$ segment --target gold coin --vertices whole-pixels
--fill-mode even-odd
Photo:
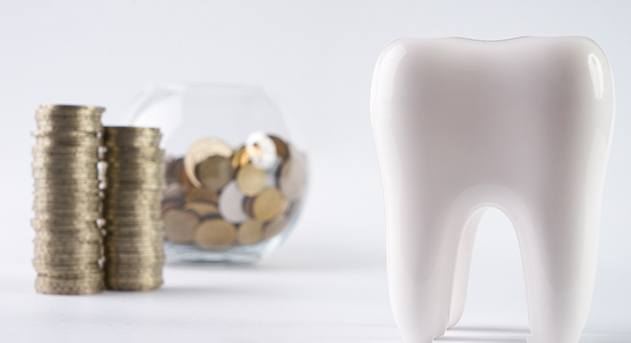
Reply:
[[[160,210],[156,211],[146,211],[135,213],[130,213],[118,212],[114,213],[104,212],[103,217],[110,226],[112,223],[125,222],[133,222],[138,223],[135,225],[148,225],[145,223],[152,223],[155,221],[160,220],[162,214]]]
[[[185,210],[171,209],[166,212],[163,217],[165,228],[166,239],[176,244],[184,244],[191,243],[194,239],[197,226],[199,222],[198,216],[193,211]]]
[[[162,200],[161,205],[161,209],[162,213],[166,213],[169,210],[182,208],[185,202],[183,199],[169,198],[167,198]]]
[[[213,191],[218,191],[232,179],[233,175],[233,170],[231,164],[230,159],[223,156],[215,155],[209,157],[196,166],[196,174],[203,187]]]
[[[205,202],[187,202],[184,206],[185,209],[191,210],[196,213],[199,217],[203,217],[211,215],[214,215],[219,213],[217,206],[211,203]]]
[[[221,140],[213,138],[204,138],[193,143],[189,148],[184,159],[184,168],[189,179],[192,184],[197,187],[201,187],[202,185],[201,181],[197,178],[196,171],[196,166],[203,161],[212,156],[219,156],[227,158],[230,158],[232,154],[231,148]]]
[[[98,229],[94,229],[90,228],[86,230],[87,229],[74,229],[69,232],[67,231],[57,231],[41,230],[36,233],[36,239],[44,241],[46,240],[66,242],[64,241],[74,241],[78,243],[90,243],[101,244],[102,238],[102,234]]]
[[[237,240],[240,244],[247,245],[254,244],[260,241],[262,237],[262,223],[258,221],[249,219],[245,221],[239,225]]]
[[[153,266],[157,264],[162,264],[165,260],[165,254],[163,253],[152,252],[144,254],[140,253],[135,253],[112,251],[108,251],[107,253],[105,266],[106,270],[109,266],[118,266],[125,265],[131,268],[135,268],[139,269],[146,266]]]
[[[36,277],[35,288],[38,293],[47,294],[74,295],[95,294],[103,291],[104,287],[103,278],[75,278],[71,279],[57,278],[40,275]]]
[[[142,203],[146,205],[153,204],[158,204],[162,198],[161,192],[157,191],[149,190],[140,192],[133,190],[120,190],[116,192],[109,192],[106,201],[114,203]]]
[[[162,244],[162,240],[157,240],[153,242],[136,242],[128,238],[115,238],[111,237],[104,239],[106,255],[112,252],[119,254],[127,253],[130,254],[135,254],[143,256],[148,255],[164,254]]]
[[[256,166],[250,164],[241,167],[237,173],[236,180],[238,186],[242,193],[247,196],[253,196],[257,194],[263,190],[266,186],[269,178],[267,173],[262,169],[256,167]]]
[[[74,115],[46,114],[36,113],[36,119],[37,133],[50,133],[59,134],[63,132],[68,132],[72,131],[79,132],[100,132],[102,127],[100,120],[100,115],[90,115],[86,114],[82,115],[78,114]]]
[[[305,155],[292,149],[291,157],[282,164],[279,171],[278,180],[279,186],[284,195],[290,200],[296,200],[303,197],[306,186],[307,160]]]
[[[102,114],[105,110],[105,108],[100,106],[79,105],[67,104],[43,104],[38,107],[36,114],[41,115],[56,115],[60,116],[67,115],[86,115],[84,114],[98,115]]]
[[[287,227],[290,222],[289,216],[281,215],[269,222],[264,226],[263,235],[264,239],[268,239],[277,235],[281,232]]]
[[[82,118],[78,117],[74,118],[60,118],[59,117],[49,121],[37,120],[37,133],[62,132],[74,131],[81,132],[93,132],[95,133],[101,131],[101,122],[90,118]]]
[[[61,146],[57,145],[53,146],[46,146],[34,145],[31,150],[32,156],[39,158],[51,157],[60,158],[70,158],[76,155],[86,158],[90,157],[94,158],[98,158],[98,142],[96,141],[85,144],[67,146]]]
[[[231,163],[232,167],[236,170],[242,166],[249,164],[250,160],[250,159],[247,153],[245,146],[242,146],[237,149],[234,152],[231,159]]]
[[[105,146],[116,146],[158,147],[161,139],[161,133],[158,128],[138,127],[119,127],[107,126],[103,128],[103,138]]]
[[[56,252],[52,253],[48,251],[34,250],[34,260],[40,261],[43,263],[47,263],[52,265],[73,266],[96,262],[100,259],[102,255],[102,251],[91,253],[61,254]]]
[[[219,203],[218,202],[219,194],[216,192],[208,189],[202,188],[190,188],[186,194],[186,202],[207,202],[215,204]]]
[[[123,126],[105,126],[103,130],[106,137],[125,138],[161,138],[161,132],[159,128],[145,127]]]
[[[274,135],[268,135],[269,137],[274,143],[276,150],[277,155],[283,160],[287,160],[288,159],[290,155],[290,151],[289,144],[285,141],[279,137]]]
[[[288,202],[284,195],[277,189],[272,187],[269,187],[263,191],[257,196],[254,199],[252,203],[252,215],[257,219],[263,221],[268,221],[284,212],[287,208]]]
[[[103,272],[98,262],[90,266],[83,266],[79,268],[75,267],[63,267],[51,266],[43,265],[38,263],[34,263],[33,266],[38,275],[49,277],[58,278],[74,279],[85,278],[103,278]]]
[[[80,202],[97,203],[101,200],[98,193],[82,193],[68,192],[65,194],[50,192],[42,193],[44,192],[34,192],[33,199],[34,203],[40,203],[59,202],[68,205],[79,201]]]
[[[147,291],[154,290],[161,287],[164,281],[163,280],[162,275],[158,275],[151,277],[145,277],[141,279],[126,280],[122,279],[118,279],[112,276],[106,277],[105,282],[107,289],[111,290],[124,291]]]
[[[166,163],[165,170],[165,177],[167,184],[177,184],[180,180],[180,176],[183,171],[183,158],[171,158],[166,160],[165,165]]]
[[[129,278],[133,278],[134,276],[143,274],[148,275],[157,275],[161,274],[164,265],[163,261],[154,261],[150,264],[136,264],[138,265],[126,264],[124,261],[120,262],[119,261],[110,263],[103,269],[107,272],[112,272],[116,273],[118,277]]]
[[[184,199],[186,195],[184,190],[179,184],[175,183],[169,183],[171,184],[167,184],[163,192],[163,199]]]
[[[87,275],[100,273],[102,270],[100,262],[102,257],[97,258],[82,256],[77,256],[73,261],[67,260],[58,260],[52,259],[47,256],[34,256],[32,263],[37,272],[47,275],[57,275],[61,276],[65,273],[69,277],[71,273],[76,275],[80,274]]]
[[[234,244],[237,234],[235,226],[227,221],[220,219],[209,219],[211,220],[206,220],[200,223],[195,234],[195,243],[199,246],[206,249],[220,249],[229,247]]]
[[[65,161],[61,159],[56,159],[58,160],[47,162],[38,159],[32,163],[33,172],[33,176],[37,178],[60,178],[62,177],[67,179],[73,177],[96,177],[98,172],[96,160],[92,161],[69,160]],[[56,173],[64,173],[62,174],[54,174]]]
[[[223,189],[220,195],[218,207],[223,218],[231,222],[237,223],[246,220],[248,217],[243,206],[244,196],[239,189],[236,182],[232,181]]]
[[[177,173],[175,182],[179,186],[185,191],[187,191],[191,189],[196,188],[192,183],[189,178],[185,169],[183,159],[181,165],[176,171]]]
[[[99,149],[101,144],[100,140],[97,132],[89,132],[67,131],[65,132],[61,132],[57,134],[51,132],[47,133],[33,133],[32,135],[35,139],[34,147],[40,150],[54,151],[58,149],[79,148],[90,148]]]
[[[88,228],[93,229],[97,228],[97,223],[96,219],[92,220],[88,220],[78,219],[72,217],[50,218],[42,218],[38,215],[37,217],[32,219],[31,222],[32,227],[37,230],[43,230],[55,228],[73,227]]]
[[[165,237],[164,227],[162,223],[153,226],[149,225],[143,226],[110,226],[108,232],[107,230],[106,238],[116,242],[116,241],[131,240],[135,242],[142,242],[161,243]]]
[[[95,240],[90,242],[74,239],[63,241],[57,237],[54,239],[43,239],[36,237],[33,241],[35,249],[42,253],[54,252],[64,254],[88,254],[99,253],[101,250],[101,240]]]
[[[111,163],[132,163],[136,161],[145,162],[163,163],[165,158],[165,151],[159,147],[156,142],[156,145],[138,146],[106,146],[103,151],[103,159]]]
[[[138,266],[134,266],[119,264],[105,267],[106,276],[111,279],[131,281],[132,280],[140,280],[146,278],[152,278],[161,277],[162,275],[163,264],[159,263],[153,265]]]
[[[34,201],[32,208],[37,212],[62,212],[83,213],[96,212],[100,209],[100,204],[96,201],[75,201],[61,200],[57,201]]]

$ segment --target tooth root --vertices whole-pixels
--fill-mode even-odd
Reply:
[[[553,202],[539,201],[539,207],[532,206],[535,210],[533,224],[518,228],[523,259],[528,298],[529,318],[532,336],[528,343],[577,343],[589,313],[597,261],[598,229],[593,220],[588,219],[597,217],[595,209],[571,204],[575,201],[566,198]],[[570,195],[584,204],[591,202],[578,194]],[[553,189],[551,193],[560,192]]]
[[[449,314],[449,319],[447,328],[451,328],[457,324],[463,315],[465,304],[469,275],[471,261],[477,228],[481,218],[485,211],[484,208],[476,211],[468,221],[464,229],[457,254],[457,258],[453,283],[453,288]]]
[[[459,241],[453,239],[454,235],[458,235],[462,228],[452,224],[448,220],[454,214],[448,215],[449,206],[422,200],[420,192],[407,192],[414,198],[389,213],[390,230],[388,238],[388,269],[391,293],[391,300],[394,316],[401,330],[404,343],[431,343],[433,338],[443,334],[448,324],[451,289]]]

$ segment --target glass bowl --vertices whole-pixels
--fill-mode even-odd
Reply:
[[[288,236],[295,226],[305,199],[307,180],[307,156],[292,143],[281,113],[261,88],[248,86],[204,84],[157,84],[146,87],[129,109],[131,125],[157,127],[163,132],[163,147],[166,152],[165,167],[166,186],[162,201],[162,214],[165,226],[165,248],[169,262],[207,262],[252,263],[278,247]]]

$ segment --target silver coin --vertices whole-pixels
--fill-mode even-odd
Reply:
[[[232,181],[226,185],[219,196],[219,210],[223,218],[231,222],[241,222],[249,218],[248,217],[243,208],[243,201],[245,197],[243,193],[239,189],[238,185],[233,181]]]

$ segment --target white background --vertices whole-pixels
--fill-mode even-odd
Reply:
[[[597,41],[606,52],[614,69],[617,92],[617,116],[604,198],[599,273],[588,330],[598,342],[629,342],[623,335],[631,332],[631,253],[630,158],[631,129],[631,3],[624,1],[205,1],[175,1],[5,1],[0,4],[0,149],[3,194],[0,199],[0,327],[24,341],[34,340],[38,332],[24,333],[34,326],[46,327],[49,338],[60,338],[59,332],[73,332],[73,324],[83,328],[76,333],[101,331],[108,338],[130,339],[129,330],[143,336],[160,324],[120,326],[107,311],[131,312],[126,302],[136,303],[139,318],[148,312],[159,320],[163,304],[201,306],[208,310],[194,312],[201,317],[187,319],[185,308],[173,313],[183,319],[171,321],[173,332],[203,333],[204,328],[214,332],[215,341],[359,341],[397,340],[387,303],[384,268],[384,230],[383,203],[368,113],[371,70],[381,48],[398,37],[464,36],[481,39],[500,39],[524,35],[586,35]],[[30,152],[36,105],[46,102],[101,104],[108,107],[105,124],[122,124],[125,109],[146,84],[158,81],[193,81],[243,83],[262,86],[283,111],[294,140],[311,154],[311,193],[298,229],[283,247],[256,269],[237,270],[186,268],[166,270],[180,290],[174,294],[167,290],[151,295],[107,295],[80,300],[32,295],[31,246],[31,183]],[[501,213],[492,211],[483,220],[475,251],[469,297],[464,322],[489,326],[501,323],[526,328],[526,309],[517,243],[510,224]],[[268,299],[258,305],[285,308],[284,317],[271,309],[261,316],[249,306],[252,299]],[[213,291],[218,284],[229,289],[248,289],[248,293]],[[245,334],[240,328],[241,323],[257,334]],[[245,320],[254,312],[260,320]],[[270,327],[258,325],[267,317]],[[58,323],[70,317],[68,327]]]

